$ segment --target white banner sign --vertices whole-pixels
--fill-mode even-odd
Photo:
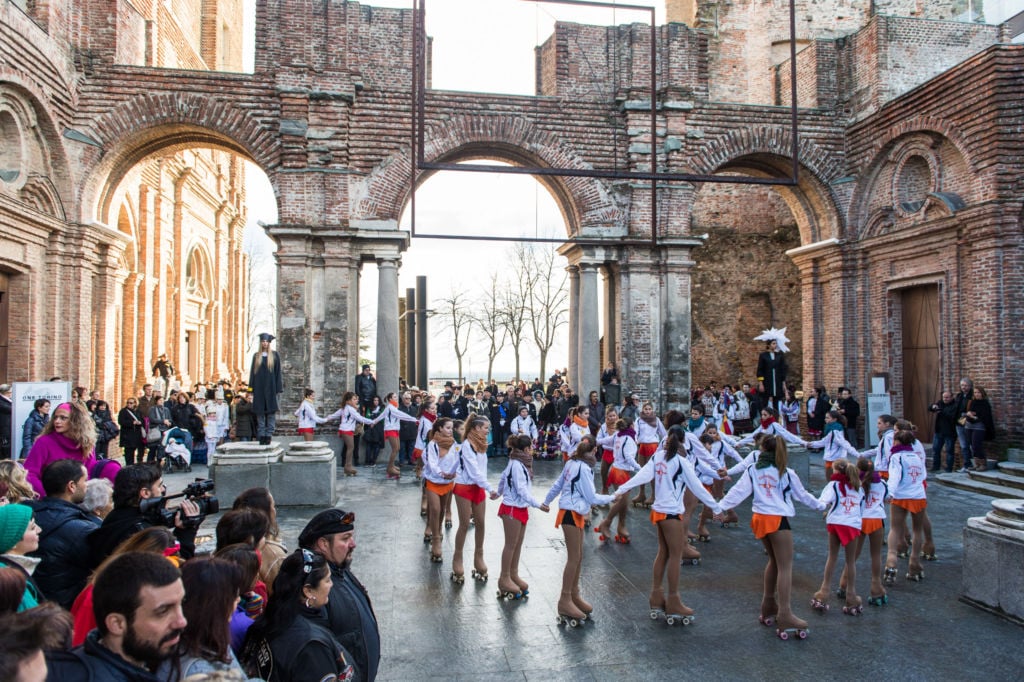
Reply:
[[[12,386],[13,401],[12,418],[12,458],[17,460],[22,456],[27,456],[27,450],[22,453],[22,437],[24,424],[34,409],[34,402],[39,399],[44,399],[50,402],[50,414],[61,403],[70,401],[71,393],[71,382],[14,382]]]
[[[865,429],[867,437],[867,441],[870,446],[876,446],[879,442],[879,438],[877,433],[876,424],[878,417],[884,414],[891,414],[891,396],[887,393],[876,394],[872,393],[867,395],[867,414],[865,424]]]

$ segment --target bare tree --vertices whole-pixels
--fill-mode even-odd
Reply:
[[[534,255],[528,292],[530,299],[526,314],[540,357],[540,377],[546,376],[546,358],[549,351],[554,344],[559,328],[568,323],[568,305],[567,272],[559,266],[559,256],[552,247],[540,251],[530,248]]]
[[[490,342],[487,353],[488,360],[487,375],[488,384],[493,380],[493,366],[495,358],[504,347],[508,337],[508,333],[503,321],[503,313],[501,295],[503,288],[499,283],[497,274],[492,272],[490,285],[490,289],[485,293],[478,312],[471,315],[474,322]]]
[[[526,337],[527,313],[530,301],[529,294],[532,284],[532,274],[536,266],[535,258],[531,246],[523,242],[517,242],[511,249],[510,257],[515,273],[515,281],[504,289],[501,295],[501,322],[507,334],[509,343],[513,350],[515,362],[515,378],[521,381],[521,347]]]
[[[469,339],[474,322],[471,314],[468,296],[463,292],[456,292],[452,290],[448,297],[441,299],[438,305],[434,307],[444,326],[452,331],[453,339],[453,350],[457,359],[458,382],[464,382],[463,371],[463,359],[468,349]]]
[[[243,252],[248,288],[245,311],[247,336],[246,343],[246,358],[255,352],[257,344],[256,333],[274,329],[277,317],[276,282],[276,271],[273,266],[272,253],[260,249],[251,241],[244,245]]]

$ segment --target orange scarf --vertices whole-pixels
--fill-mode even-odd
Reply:
[[[573,422],[577,425],[585,429],[589,427],[588,420],[583,418],[578,415],[573,417]]]

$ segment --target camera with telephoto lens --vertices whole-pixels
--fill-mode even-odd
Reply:
[[[183,528],[198,528],[205,519],[207,515],[219,512],[219,501],[213,494],[215,487],[214,481],[209,479],[197,479],[188,485],[179,493],[156,498],[142,499],[140,505],[140,512],[151,523],[169,528],[175,527],[176,520],[180,517]],[[167,509],[167,501],[175,498],[184,498],[196,504],[199,510],[199,514],[195,516],[185,516],[180,508],[172,509]]]

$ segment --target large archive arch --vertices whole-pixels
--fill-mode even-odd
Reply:
[[[673,23],[653,29],[637,24],[608,27],[561,23],[537,50],[537,97],[425,91],[426,158],[441,162],[486,158],[518,165],[644,171],[657,154],[659,171],[749,178],[800,178],[790,187],[668,182],[657,187],[656,238],[652,240],[651,188],[608,178],[543,178],[565,214],[571,287],[570,376],[581,392],[597,386],[601,359],[617,360],[628,388],[669,408],[686,405],[694,381],[735,382],[754,375],[753,338],[764,324],[796,328],[800,387],[848,385],[862,398],[876,375],[886,377],[896,409],[928,428],[922,404],[964,374],[991,389],[999,426],[1015,438],[1024,430],[1024,410],[1014,398],[1024,387],[1021,215],[1015,112],[1024,48],[1008,44],[1009,27],[954,21],[952,3],[830,1],[842,23],[801,22],[796,69],[791,71],[786,23],[765,15],[763,35],[746,31],[753,0],[724,5],[699,1],[668,3]],[[60,374],[115,395],[139,380],[122,369],[144,366],[159,349],[186,361],[193,350],[183,335],[161,349],[154,330],[176,309],[183,325],[193,303],[210,310],[195,330],[229,330],[230,362],[244,365],[239,319],[213,297],[228,289],[244,297],[244,283],[218,274],[241,266],[232,242],[245,205],[230,183],[211,220],[226,230],[201,246],[186,240],[160,260],[145,235],[152,213],[174,205],[175,185],[213,168],[231,169],[187,156],[196,147],[251,161],[267,175],[276,194],[280,217],[266,229],[278,246],[277,331],[290,403],[306,385],[332,397],[351,386],[358,355],[358,290],[363,264],[377,265],[380,388],[387,392],[398,381],[397,276],[410,236],[397,225],[414,179],[411,154],[414,13],[336,0],[268,0],[256,3],[255,74],[240,74],[228,59],[235,37],[146,29],[153,2],[77,3],[5,3],[0,26],[0,130],[6,143],[0,155],[0,379],[19,380]],[[241,2],[200,3],[189,8],[228,13],[210,26],[231,26]],[[134,170],[153,155],[174,156],[172,177]],[[658,74],[655,130],[646,97],[652,46]],[[787,103],[793,71],[800,106],[795,141]],[[191,41],[191,50],[166,59],[167,46]]]

